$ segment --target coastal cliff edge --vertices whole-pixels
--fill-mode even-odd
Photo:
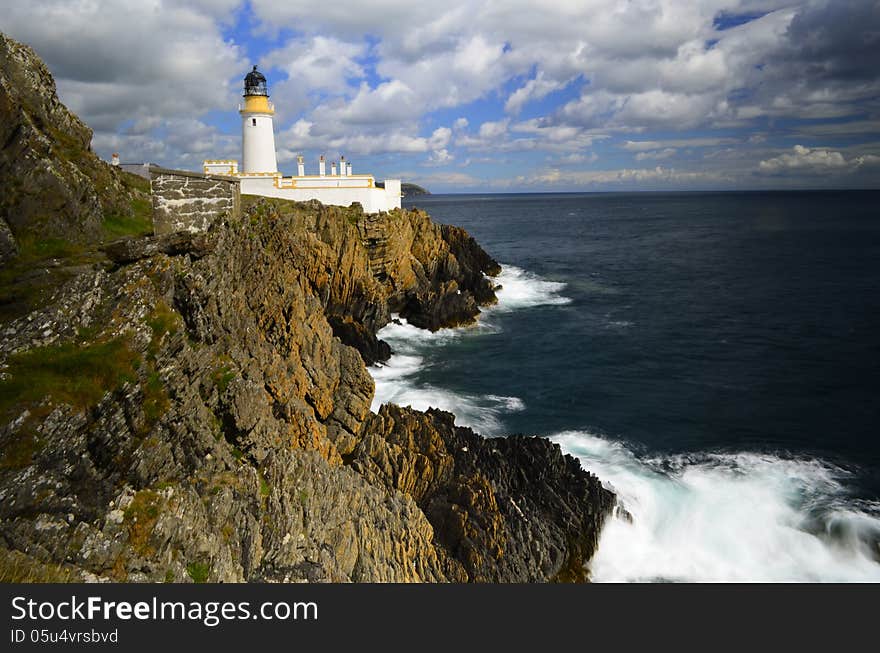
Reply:
[[[346,208],[247,197],[242,215],[218,221],[207,233],[152,236],[144,212],[149,196],[143,182],[104,163],[89,150],[91,131],[59,102],[50,73],[32,50],[0,34],[0,177],[8,189],[0,207],[0,581],[270,581],[519,582],[588,580],[588,564],[616,497],[547,439],[522,436],[488,439],[455,424],[452,414],[386,405],[372,414],[373,383],[366,365],[387,359],[392,351],[375,334],[397,313],[418,327],[433,330],[470,323],[496,298],[492,278],[501,268],[463,229],[437,224],[418,209],[366,216],[358,206]]]

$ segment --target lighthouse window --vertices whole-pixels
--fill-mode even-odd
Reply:
[[[255,126],[256,126],[257,122],[256,118],[253,118],[252,121],[252,125]]]

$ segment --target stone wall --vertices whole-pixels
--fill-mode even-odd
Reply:
[[[154,233],[158,235],[183,231],[195,232],[206,231],[214,221],[223,215],[239,216],[240,210],[240,180],[227,177],[207,175],[193,172],[150,167]]]

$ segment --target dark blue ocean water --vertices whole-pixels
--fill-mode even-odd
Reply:
[[[428,403],[463,413],[463,421],[496,434],[525,433],[580,439],[567,447],[588,462],[597,443],[631,459],[627,470],[639,465],[679,482],[714,456],[713,470],[756,479],[754,463],[812,465],[832,478],[834,489],[816,498],[801,486],[783,488],[781,503],[792,507],[802,521],[794,526],[811,533],[829,529],[828,506],[847,506],[871,522],[880,487],[880,192],[759,192],[751,193],[561,194],[422,196],[404,203],[426,209],[436,221],[464,226],[496,260],[516,273],[508,308],[487,311],[483,328],[421,339],[411,333],[389,333],[389,340],[404,363],[383,396],[402,403]],[[594,461],[598,468],[610,463],[606,455]],[[739,454],[758,457],[744,464]]]

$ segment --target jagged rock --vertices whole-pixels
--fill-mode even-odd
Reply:
[[[410,211],[397,211],[367,216],[357,224],[369,254],[370,266],[374,274],[390,291],[389,308],[416,326],[432,330],[472,323],[480,313],[479,306],[496,303],[494,285],[484,275],[497,275],[501,268],[463,229],[434,224],[426,213],[417,209]]]
[[[583,581],[587,578],[586,565],[598,546],[598,533],[616,502],[613,493],[603,488],[596,477],[580,469],[580,463],[544,438],[516,437],[484,439],[467,428],[454,426],[454,415],[436,410],[421,412],[386,404],[364,427],[364,436],[346,462],[371,482],[410,495],[423,510],[434,528],[435,540],[463,565],[469,580],[487,582],[531,582],[541,580]]]
[[[104,245],[100,248],[114,263],[123,264],[131,263],[161,253],[175,256],[187,254],[198,259],[214,249],[215,241],[206,233],[178,232],[159,236],[147,236],[139,238],[126,238]]]
[[[4,219],[0,216],[0,266],[2,266],[8,261],[18,255],[19,251],[17,243],[8,225]]]

